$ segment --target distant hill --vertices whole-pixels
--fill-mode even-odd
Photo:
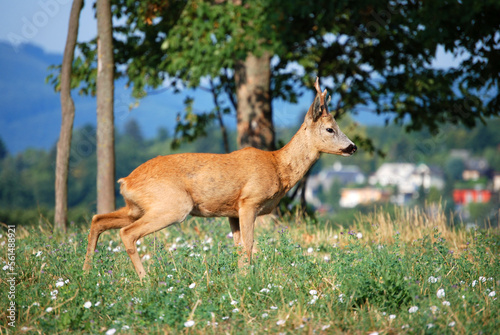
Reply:
[[[5,143],[9,152],[16,153],[30,147],[49,149],[56,143],[59,133],[61,121],[60,97],[51,86],[45,83],[45,79],[48,74],[48,66],[62,63],[62,55],[50,54],[35,46],[27,44],[18,47],[17,52],[8,43],[0,43],[0,136]],[[139,107],[130,111],[128,106],[135,102],[126,89],[123,81],[115,83],[115,117],[118,128],[131,116],[137,119],[145,134],[155,135],[158,127],[163,126],[172,129],[175,121],[176,114],[183,109],[183,97],[167,92],[146,98],[141,101]],[[75,127],[79,127],[87,123],[96,124],[96,99],[92,97],[81,97],[74,91],[72,95],[76,105]]]
[[[48,66],[62,63],[62,55],[46,53],[43,49],[33,45],[27,44],[14,48],[8,43],[0,42],[0,135],[10,153],[17,153],[30,147],[48,149],[54,146],[59,134],[61,119],[60,98],[50,85],[44,83],[48,73]],[[135,117],[147,138],[155,136],[159,127],[165,127],[172,132],[177,114],[184,109],[183,101],[187,95],[195,98],[194,109],[201,111],[211,109],[213,105],[211,95],[201,90],[188,90],[180,94],[167,91],[149,96],[141,100],[139,106],[130,111],[129,106],[136,102],[130,95],[130,90],[125,89],[125,82],[123,80],[115,82],[115,124],[120,128],[129,117]],[[299,123],[298,119],[309,106],[311,97],[305,94],[296,106],[277,101],[273,103],[275,125],[279,127],[287,127]],[[92,97],[83,97],[73,92],[76,107],[75,128],[88,123],[96,124],[96,99]],[[364,113],[353,117],[366,124],[383,124],[383,119],[370,113]],[[235,127],[234,117],[228,116],[226,122],[231,129]]]

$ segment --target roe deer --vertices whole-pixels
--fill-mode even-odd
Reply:
[[[88,241],[88,246],[83,270],[88,271],[91,265],[91,260],[101,233],[107,230],[121,228],[120,235],[126,250],[140,278],[144,278],[146,274],[136,248],[136,242],[141,238],[175,223],[181,222],[189,215],[204,217],[228,217],[235,245],[241,243],[250,263],[254,239],[254,223],[257,216],[271,213],[280,200],[305,174],[308,170],[319,158],[321,153],[326,153],[349,156],[358,149],[340,129],[328,110],[329,99],[325,102],[327,91],[321,92],[318,77],[315,84],[317,94],[305,117],[303,124],[288,144],[279,150],[271,152],[248,147],[228,154],[214,154],[188,153],[159,156],[144,163],[134,170],[129,176],[118,180],[126,206],[112,213],[95,215],[92,220]]]

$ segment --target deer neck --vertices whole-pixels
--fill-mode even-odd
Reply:
[[[306,131],[307,126],[303,123],[298,131],[290,141],[289,143],[279,150],[275,151],[275,155],[278,165],[279,174],[282,184],[286,191],[292,188],[307,172],[320,157],[320,153],[311,143]]]

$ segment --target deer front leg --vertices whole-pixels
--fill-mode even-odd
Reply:
[[[239,219],[241,234],[241,241],[249,264],[251,264],[252,252],[253,245],[254,241],[254,225],[256,217],[256,212],[254,208],[248,207],[242,207],[239,211]]]
[[[241,238],[240,223],[238,218],[229,218],[229,221],[231,229],[233,236],[234,245],[237,246],[241,245]]]

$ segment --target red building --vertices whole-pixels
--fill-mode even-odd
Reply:
[[[455,204],[459,204],[464,205],[471,203],[486,203],[490,201],[491,197],[491,191],[487,190],[462,189],[461,189],[457,189],[453,191],[453,197]]]

